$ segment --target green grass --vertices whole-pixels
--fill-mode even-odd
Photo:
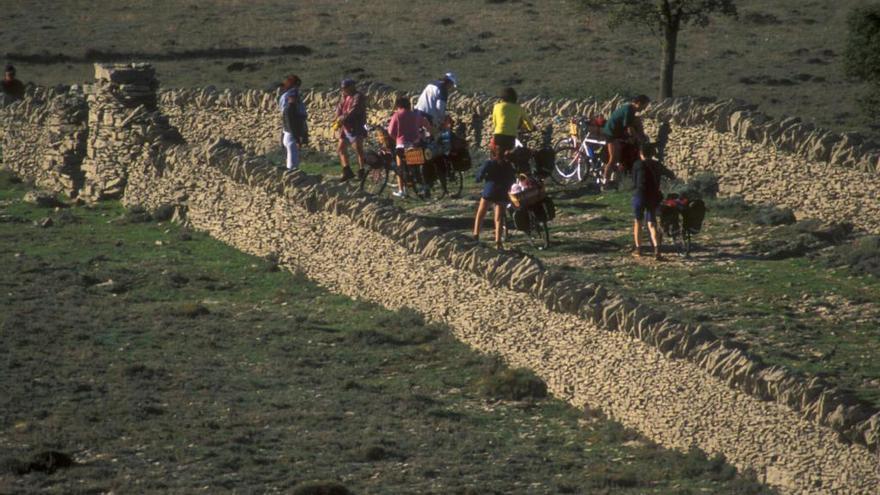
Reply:
[[[403,0],[352,3],[324,0],[294,3],[278,0],[199,0],[65,1],[36,0],[9,4],[0,14],[5,29],[0,29],[0,41],[6,52],[20,54],[60,53],[81,58],[89,50],[162,54],[187,50],[243,47],[266,48],[295,44],[311,47],[312,55],[241,58],[206,58],[155,62],[160,79],[165,87],[207,86],[263,88],[290,73],[300,74],[306,87],[334,88],[343,76],[377,80],[414,92],[449,69],[461,75],[462,90],[496,94],[502,86],[514,85],[521,94],[563,97],[608,96],[614,94],[657,93],[660,47],[656,37],[645,27],[625,27],[613,32],[601,12],[585,10],[577,0],[515,1],[496,3],[478,0],[450,2],[431,0],[420,3],[418,15],[412,14],[412,4]],[[862,0],[778,1],[738,0],[740,19],[717,18],[706,28],[686,28],[679,37],[676,94],[740,98],[759,105],[763,111],[776,116],[798,116],[841,131],[862,131],[877,137],[877,121],[862,111],[858,99],[866,87],[845,78],[842,61],[846,14]],[[75,62],[46,65],[18,61],[19,78],[47,85],[88,82],[93,76],[92,64]],[[229,70],[237,61],[252,65],[246,70]]]
[[[511,390],[537,391],[541,386],[527,372],[507,370],[493,358],[478,355],[454,339],[445,327],[427,324],[413,311],[394,312],[325,292],[300,275],[278,270],[272,262],[245,255],[200,233],[157,222],[125,223],[123,208],[112,202],[55,212],[20,203],[26,185],[10,183],[8,174],[0,174],[0,265],[0,339],[0,370],[0,493],[271,491],[308,493],[308,480],[332,480],[358,493],[767,493],[766,489],[739,475],[727,464],[697,452],[678,454],[661,448],[593,411],[583,412],[534,392],[522,401],[500,400]],[[8,468],[50,449],[71,454],[79,465],[53,473],[15,474]],[[51,217],[59,220],[50,228],[6,221],[13,214],[29,220]]]

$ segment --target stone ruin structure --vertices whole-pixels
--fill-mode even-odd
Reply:
[[[63,91],[37,88],[22,101],[0,110],[0,145],[3,151],[3,166],[45,188],[89,201],[119,197],[128,206],[176,207],[178,218],[244,251],[261,256],[276,255],[284,265],[301,269],[327,287],[350,296],[366,297],[392,308],[409,299],[427,316],[449,323],[459,338],[486,352],[499,352],[518,365],[533,367],[556,395],[578,405],[590,402],[662,443],[684,449],[694,444],[710,453],[723,452],[734,465],[756,469],[764,481],[794,493],[868,493],[880,483],[876,459],[867,453],[880,451],[880,413],[826,385],[821,379],[766,365],[714,335],[708,327],[687,325],[596,284],[585,284],[545,268],[531,257],[488,249],[463,235],[438,229],[386,202],[300,172],[281,172],[260,154],[280,147],[275,93],[258,91],[176,90],[159,91],[153,68],[143,64],[96,66],[96,83]],[[725,190],[754,200],[779,202],[830,220],[853,213],[844,205],[862,193],[879,197],[878,152],[850,136],[836,136],[791,120],[772,124],[739,103],[681,99],[654,104],[648,111],[650,127],[667,120],[674,128],[667,150],[668,163],[683,175],[706,169],[718,172]],[[642,342],[670,361],[652,361],[657,368],[699,370],[698,383],[664,389],[661,396],[682,399],[662,412],[636,394],[650,389],[654,376],[611,384],[615,379],[594,382],[579,376],[589,343],[623,338]],[[528,315],[510,314],[506,325],[520,333],[491,327],[493,316],[451,294],[479,293],[487,287],[541,305],[542,322]],[[541,126],[560,116],[606,113],[620,102],[530,99],[523,104]],[[328,127],[337,93],[305,92],[315,146],[328,152],[335,146]],[[729,426],[740,433],[719,430],[710,413],[696,411],[729,394],[758,416],[742,416]],[[458,95],[452,104],[457,120],[481,125],[492,100],[484,95]],[[374,108],[370,119],[377,124],[389,113],[395,93],[378,84],[365,87]],[[880,232],[880,204],[861,204],[862,229]],[[397,262],[409,264],[406,272],[423,278],[398,280],[391,284],[413,292],[406,297],[388,292]],[[351,253],[353,270],[338,270],[338,252]],[[783,418],[790,429],[766,425],[768,416]],[[592,372],[600,376],[604,355],[595,354]],[[823,174],[822,189],[811,193],[816,173]],[[472,124],[469,132],[487,139],[490,133]],[[713,391],[687,396],[693,388],[717,386]],[[864,447],[839,446],[833,435]],[[633,351],[633,369],[644,352]],[[437,292],[425,298],[426,286]]]

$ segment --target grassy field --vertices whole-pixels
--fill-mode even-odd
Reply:
[[[838,240],[824,241],[819,238],[839,227],[804,221],[789,225],[760,225],[781,212],[772,208],[752,206],[732,200],[707,200],[709,209],[703,231],[694,239],[697,245],[690,259],[674,254],[667,238],[667,260],[659,263],[648,257],[639,259],[631,258],[632,232],[631,193],[627,182],[619,190],[600,194],[592,189],[568,190],[550,188],[559,212],[551,227],[552,248],[539,251],[523,233],[515,233],[506,248],[527,252],[544,261],[547,265],[588,282],[598,282],[644,302],[683,321],[709,325],[717,334],[771,363],[818,375],[880,408],[880,322],[880,247],[866,250],[868,274],[845,268],[859,264],[850,257],[857,243],[872,238],[842,234]],[[441,227],[470,233],[480,187],[467,174],[464,198],[424,202],[413,198],[398,202],[401,206]],[[306,169],[314,173],[339,174],[335,165],[306,164]],[[484,239],[491,240],[491,221],[484,223]],[[666,191],[687,186],[679,183],[665,186]],[[646,231],[642,237],[643,246],[650,246]],[[271,157],[280,164],[280,154]]]
[[[367,2],[255,0],[131,0],[124,2],[101,0],[7,2],[0,14],[0,46],[15,59],[22,79],[48,85],[89,81],[92,77],[91,61],[98,59],[154,60],[164,86],[266,87],[292,71],[302,76],[306,87],[333,87],[344,75],[380,81],[414,91],[447,70],[459,72],[465,91],[496,93],[502,85],[515,85],[520,93],[562,97],[605,96],[617,93],[656,93],[660,50],[654,34],[644,28],[627,27],[610,32],[602,12],[587,11],[576,0],[523,1],[519,0],[451,1],[427,0],[417,5],[401,0]],[[782,0],[771,2],[739,0],[739,19],[720,18],[705,29],[689,29],[680,35],[676,80],[677,94],[743,98],[774,116],[799,116],[839,131],[858,131],[877,137],[878,121],[861,110],[857,100],[864,88],[844,77],[841,63],[847,13],[864,0]],[[298,45],[280,53],[272,48]]]
[[[0,340],[0,370],[0,493],[273,492],[308,494],[309,480],[330,480],[358,493],[490,494],[495,493],[768,493],[767,489],[741,476],[720,458],[708,459],[698,451],[681,454],[664,450],[593,411],[578,411],[561,402],[543,397],[544,385],[527,372],[508,369],[458,343],[445,328],[426,324],[409,310],[395,313],[328,293],[301,276],[282,271],[269,261],[248,256],[205,236],[123,210],[116,202],[54,211],[21,202],[26,187],[0,173]],[[52,450],[70,456],[76,465],[54,471],[38,454]],[[49,228],[34,225],[47,217],[53,220]]]

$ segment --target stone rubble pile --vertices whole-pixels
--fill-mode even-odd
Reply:
[[[87,154],[82,166],[85,182],[81,196],[90,201],[121,197],[125,189],[128,165],[140,155],[144,146],[155,146],[163,142],[182,141],[181,137],[168,123],[158,110],[158,81],[151,64],[127,64],[109,65],[95,64],[95,83],[85,86],[89,110],[88,121],[89,134]]]

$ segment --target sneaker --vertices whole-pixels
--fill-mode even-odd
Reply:
[[[352,171],[350,167],[344,167],[343,170],[342,175],[338,181],[343,183],[348,181],[349,180],[354,177],[354,173]]]
[[[631,252],[631,255],[636,258],[640,258],[641,256],[641,248],[639,247],[634,247]]]
[[[358,171],[357,175],[359,180],[363,180],[364,179],[366,175],[366,171],[364,168],[360,168]]]
[[[396,197],[397,198],[404,198],[406,197],[406,193],[405,190],[399,190],[401,191],[396,191],[392,192],[392,196]]]

